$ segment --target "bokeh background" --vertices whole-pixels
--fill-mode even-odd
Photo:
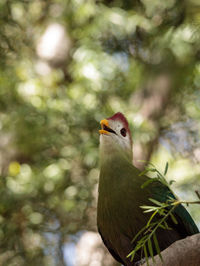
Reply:
[[[120,111],[126,115],[131,125],[133,137],[134,164],[143,169],[144,163],[139,160],[152,161],[160,171],[164,171],[165,163],[169,162],[168,180],[174,180],[173,189],[183,200],[196,200],[195,190],[200,190],[200,39],[200,0],[134,0],[34,0],[0,0],[0,265],[19,266],[27,265],[62,266],[110,266],[118,265],[105,250],[96,231],[96,209],[98,178],[99,173],[98,164],[99,121]],[[200,226],[200,210],[198,206],[189,206],[189,210],[196,222]]]

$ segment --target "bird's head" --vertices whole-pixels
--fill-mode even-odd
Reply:
[[[120,154],[124,155],[128,159],[132,161],[132,140],[130,131],[129,126],[127,120],[123,114],[119,112],[110,117],[100,121],[101,126],[101,130],[99,130],[100,136],[100,148],[101,156],[105,157],[106,156],[112,156],[112,154],[120,153]]]

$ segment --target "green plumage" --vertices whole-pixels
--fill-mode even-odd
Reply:
[[[126,256],[134,249],[134,244],[130,243],[139,230],[145,226],[148,221],[149,216],[139,207],[143,205],[150,205],[149,197],[155,199],[161,202],[165,202],[171,194],[170,190],[160,182],[153,182],[141,190],[141,185],[149,178],[146,176],[139,176],[140,172],[137,168],[132,165],[131,161],[124,156],[122,152],[118,152],[114,151],[112,155],[105,155],[101,154],[101,164],[99,186],[98,211],[97,218],[98,228],[104,242],[110,252],[115,258],[117,260],[125,265],[134,265]],[[175,209],[174,214],[179,224],[175,225],[169,218],[168,223],[173,230],[158,229],[157,234],[160,249],[163,250],[176,241],[185,237],[199,232],[197,227],[188,212],[183,206],[180,205]],[[139,251],[135,256],[134,263],[142,258]]]

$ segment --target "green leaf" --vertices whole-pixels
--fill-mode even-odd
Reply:
[[[159,223],[159,227],[161,227],[161,228],[166,230],[167,229],[164,225],[160,224]]]
[[[148,247],[149,253],[153,261],[155,262],[154,256],[153,253],[152,243],[150,238],[149,237],[147,244],[148,242]]]
[[[139,176],[145,175],[147,172],[148,174],[148,171],[150,170],[146,169],[140,173]]]
[[[140,206],[140,208],[145,209],[157,209],[159,207],[155,206]]]
[[[153,234],[153,239],[154,243],[157,253],[159,256],[161,260],[162,261],[163,261],[160,251],[160,249],[156,235],[156,233]]]
[[[150,172],[154,172],[158,171],[154,168],[147,168],[138,175],[140,176],[147,174],[146,173]]]
[[[162,216],[166,215],[167,211],[166,209],[162,208],[163,209],[159,209],[158,212],[161,216]]]
[[[170,216],[172,220],[175,224],[178,224],[178,222],[174,215],[171,213],[170,212]]]
[[[150,201],[159,206],[163,206],[163,203],[160,202],[154,199],[150,198],[149,199]]]
[[[175,182],[177,181],[174,180],[170,180],[169,183],[169,185],[171,185]]]
[[[155,211],[154,212],[151,216],[147,224],[147,226],[148,228],[152,220],[157,213],[158,211],[157,210]]]
[[[168,168],[168,162],[167,162],[165,167],[164,176],[167,174]]]
[[[169,227],[166,221],[163,221],[163,223],[164,225],[167,230],[170,230],[173,229]]]
[[[151,209],[143,211],[145,213],[153,212],[155,209]]]
[[[168,198],[167,202],[170,202],[171,204],[177,200],[173,197],[172,196],[168,196]]]
[[[141,186],[142,189],[147,186],[151,183],[155,181],[158,181],[158,178],[149,178],[148,180],[144,182]]]
[[[143,211],[144,213],[153,212],[159,208],[160,207],[154,206],[141,206],[139,207],[146,210]]]
[[[153,172],[157,172],[157,169],[153,168],[149,168],[148,171]]]
[[[143,246],[145,258],[147,265],[148,266],[149,266],[148,255],[146,245],[144,243],[144,248]]]
[[[156,169],[155,165],[153,163],[149,162],[148,161],[148,165],[152,165],[151,166]]]
[[[144,226],[135,236],[132,240],[131,243],[133,243],[138,237],[142,232],[146,230],[146,226]]]
[[[136,251],[134,250],[130,252],[127,256],[127,258],[131,257],[131,259],[130,259],[132,262],[135,256]]]

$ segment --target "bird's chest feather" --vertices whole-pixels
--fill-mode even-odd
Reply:
[[[144,197],[142,197],[141,193],[136,193],[140,187],[134,187],[134,184],[123,182],[119,180],[117,182],[113,182],[105,191],[100,191],[99,195],[98,208],[98,224],[102,231],[106,231],[105,234],[109,233],[110,237],[112,235],[116,236],[120,232],[132,238],[137,232],[139,227],[144,226],[146,218],[144,215],[140,206],[144,204]]]

